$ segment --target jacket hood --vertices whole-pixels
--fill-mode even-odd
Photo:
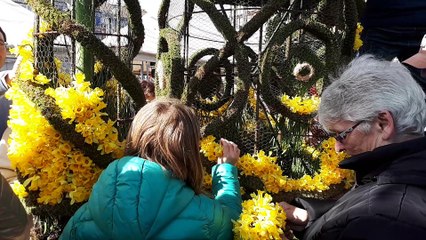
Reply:
[[[371,151],[356,155],[345,160],[340,163],[340,168],[356,170],[357,183],[366,178],[377,178],[378,184],[393,183],[409,184],[421,186],[426,186],[426,136],[403,142],[391,144],[379,147]]]

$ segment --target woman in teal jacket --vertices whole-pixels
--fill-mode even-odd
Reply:
[[[83,205],[68,222],[61,236],[62,240],[73,239],[233,239],[231,219],[236,220],[241,212],[241,203],[240,188],[235,164],[239,157],[240,151],[237,145],[222,138],[223,155],[212,169],[213,183],[213,198],[204,195],[202,190],[203,168],[199,153],[200,130],[198,121],[191,109],[177,100],[167,99],[165,100],[156,100],[144,106],[136,115],[128,135],[127,142],[126,156],[111,163],[103,172],[94,187],[88,202]]]

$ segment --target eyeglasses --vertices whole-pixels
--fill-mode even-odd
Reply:
[[[7,42],[1,41],[0,40],[0,45],[3,46],[7,46]]]
[[[337,141],[342,142],[350,133],[354,131],[356,127],[360,125],[360,124],[364,122],[365,121],[360,121],[351,127],[341,132],[336,134],[333,136],[336,140]]]

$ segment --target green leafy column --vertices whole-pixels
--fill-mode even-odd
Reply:
[[[94,21],[95,17],[94,4],[92,0],[77,0],[75,4],[75,18],[76,22],[84,26],[92,33],[94,29]],[[84,73],[87,79],[92,79],[93,74],[94,58],[93,54],[86,48],[78,42],[76,44],[76,66],[78,71]]]

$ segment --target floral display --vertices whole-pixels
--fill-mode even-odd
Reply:
[[[55,130],[20,89],[14,85],[7,93],[7,97],[13,100],[13,105],[10,111],[10,118],[9,125],[12,130],[10,137],[10,145],[8,155],[12,163],[12,167],[16,168],[25,179],[23,185],[30,191],[39,191],[38,203],[47,204],[53,205],[61,202],[64,196],[70,198],[72,203],[77,202],[81,202],[87,200],[90,194],[91,188],[101,171],[91,160],[76,149],[68,142],[64,140],[59,132]]]
[[[54,239],[59,236],[67,220],[90,196],[93,186],[108,163],[123,156],[126,143],[121,140],[127,133],[135,112],[146,103],[136,81],[154,73],[157,97],[175,97],[194,109],[201,126],[200,154],[203,160],[204,170],[203,187],[208,196],[212,188],[212,177],[208,171],[224,152],[216,138],[220,136],[238,143],[242,153],[237,164],[243,200],[241,216],[233,222],[234,239],[283,239],[287,216],[279,201],[286,201],[300,195],[325,196],[335,190],[341,193],[354,182],[354,172],[338,168],[339,163],[349,155],[343,152],[337,153],[334,148],[336,139],[315,133],[312,119],[319,106],[321,92],[329,82],[327,77],[342,60],[350,59],[348,53],[359,51],[363,44],[361,37],[363,26],[358,22],[353,43],[343,42],[350,29],[340,26],[352,26],[349,21],[357,22],[347,11],[333,26],[321,22],[321,18],[288,19],[283,15],[268,11],[267,6],[291,12],[294,6],[285,7],[277,2],[256,4],[257,11],[243,10],[238,26],[232,32],[234,24],[214,24],[223,39],[216,44],[193,46],[191,41],[184,41],[187,34],[170,28],[171,4],[161,4],[158,18],[164,23],[158,34],[160,39],[155,60],[140,62],[135,56],[140,53],[147,39],[139,11],[144,9],[130,1],[118,6],[104,1],[94,1],[91,7],[69,6],[65,8],[40,1],[26,1],[36,15],[36,31],[30,31],[29,38],[10,51],[21,59],[13,85],[5,95],[12,103],[8,125],[12,130],[9,139],[8,157],[20,180],[12,183],[13,192],[28,204],[35,217],[45,224],[46,234],[39,239]],[[122,13],[114,26],[119,33],[122,27],[128,27],[128,34],[121,35],[126,44],[106,44],[111,34],[93,31],[107,24],[102,18],[111,21],[110,11]],[[226,14],[227,9],[222,9],[221,14],[215,14],[214,3],[196,2],[184,11],[201,10],[214,22],[227,23],[235,14]],[[264,35],[256,48],[243,40],[258,32],[260,26],[264,26]],[[321,15],[326,9],[319,2],[304,10],[316,9],[314,14]],[[78,16],[98,14],[95,22]],[[189,19],[183,19],[181,29],[190,29]],[[344,10],[353,9],[347,3],[338,5]],[[242,7],[240,3],[230,1],[230,5]],[[301,12],[308,17],[311,12]],[[253,16],[259,21],[250,21]]]
[[[246,154],[241,157],[237,163],[241,175],[254,176],[258,177],[263,182],[266,192],[277,193],[281,191],[289,192],[294,191],[317,191],[319,192],[330,189],[330,185],[337,184],[344,182],[346,188],[350,187],[354,180],[354,175],[352,171],[338,168],[338,163],[348,156],[347,154],[342,152],[338,153],[334,150],[335,138],[330,138],[321,142],[320,151],[316,152],[313,147],[305,147],[305,150],[313,153],[313,158],[321,161],[319,170],[313,176],[309,175],[305,175],[299,179],[292,179],[284,175],[281,169],[276,163],[276,157],[272,157],[271,154],[266,155],[262,150],[252,155]],[[215,137],[210,135],[201,140],[200,151],[205,157],[211,161],[215,161],[222,153],[222,149],[220,144],[215,142]],[[244,218],[251,214],[246,213],[240,216],[239,225],[236,226],[238,234],[244,239],[263,239],[258,237],[250,238],[244,238],[243,236],[251,236],[251,231],[257,232],[264,231],[253,228],[244,227],[247,220]],[[260,210],[252,212],[251,217],[254,218],[264,214]],[[252,197],[256,197],[254,194]]]
[[[23,59],[22,60],[16,80],[5,96],[14,102],[10,111],[9,125],[12,130],[8,155],[12,165],[24,179],[23,186],[31,193],[37,194],[37,203],[53,205],[60,203],[64,198],[70,199],[70,203],[83,202],[88,199],[93,185],[96,181],[102,169],[96,166],[90,158],[85,155],[71,143],[63,139],[62,135],[54,128],[20,88],[19,82],[28,81],[42,85],[49,83],[50,79],[34,70],[34,61],[32,53],[32,41],[27,40],[12,51]],[[84,81],[84,75],[78,73],[71,85],[58,87],[57,89],[48,88],[45,93],[54,98],[61,111],[62,118],[70,123],[74,123],[76,132],[80,133],[88,144],[97,143],[100,154],[112,154],[115,158],[123,155],[124,143],[118,140],[117,130],[111,120],[103,121],[107,114],[102,112],[106,105],[102,101],[103,92],[99,89],[90,89],[90,83]],[[66,74],[59,72],[59,83],[67,83],[71,78]],[[57,69],[60,70],[61,62],[55,59]]]

